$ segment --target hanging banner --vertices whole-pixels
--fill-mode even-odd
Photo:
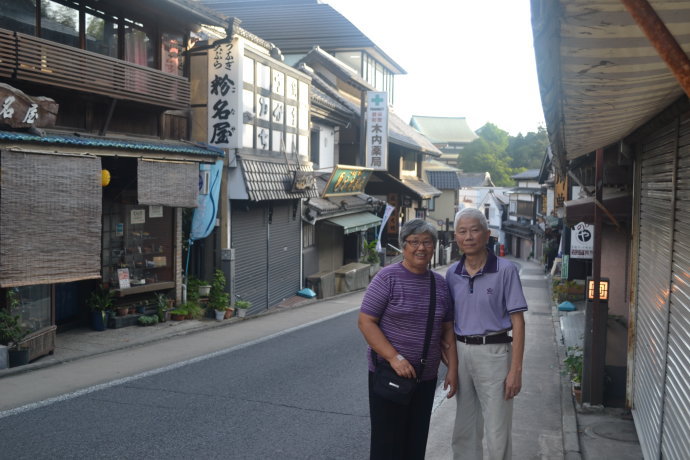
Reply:
[[[387,92],[376,92],[368,91],[366,98],[366,137],[365,141],[366,149],[366,161],[365,166],[376,170],[387,170],[388,125],[388,113]]]
[[[241,37],[234,36],[230,42],[225,42],[214,45],[209,51],[208,62],[208,101],[207,105],[208,121],[208,144],[222,148],[242,148],[242,78],[243,42]]]
[[[593,255],[594,226],[580,221],[571,231],[570,257],[574,259],[591,259]]]
[[[395,209],[395,207],[388,204],[386,204],[386,208],[382,219],[377,241],[376,246],[376,251],[380,253],[383,251],[380,241],[382,236],[383,231],[388,220]]]
[[[199,192],[197,200],[198,202],[197,206],[194,210],[191,227],[190,235],[190,239],[194,241],[207,237],[213,230],[218,213],[221,180],[223,169],[223,160],[219,159],[212,165],[202,163],[199,167]]]

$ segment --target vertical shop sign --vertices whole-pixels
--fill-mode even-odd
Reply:
[[[208,120],[208,144],[223,148],[240,148],[242,144],[242,78],[243,46],[242,38],[235,35],[230,42],[223,42],[215,45],[209,50],[208,63],[208,102],[207,106]]]
[[[594,226],[581,222],[580,222],[571,230],[571,236],[570,257],[574,259],[591,259],[593,255]]]
[[[367,95],[366,122],[366,162],[365,166],[377,170],[387,170],[388,122],[388,115],[387,92],[373,92],[369,91]]]

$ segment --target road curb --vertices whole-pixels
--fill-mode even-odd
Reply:
[[[552,319],[557,345],[557,349],[560,373],[561,391],[562,434],[563,438],[563,446],[564,458],[567,460],[578,460],[582,459],[579,437],[575,404],[571,392],[571,384],[563,365],[563,362],[566,356],[566,352],[560,325],[560,318],[557,306],[552,306]]]

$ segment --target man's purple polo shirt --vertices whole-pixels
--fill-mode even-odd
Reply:
[[[456,334],[465,336],[484,335],[512,329],[510,314],[527,310],[527,304],[523,292],[516,265],[509,261],[498,257],[489,249],[487,261],[482,269],[471,278],[464,267],[465,255],[459,261],[449,267],[446,277],[455,309],[455,330]]]

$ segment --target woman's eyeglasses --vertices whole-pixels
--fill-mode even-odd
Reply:
[[[427,248],[431,248],[435,245],[433,240],[426,240],[422,241],[416,240],[406,240],[404,241],[413,247],[413,248],[417,248],[421,245],[422,245]]]

